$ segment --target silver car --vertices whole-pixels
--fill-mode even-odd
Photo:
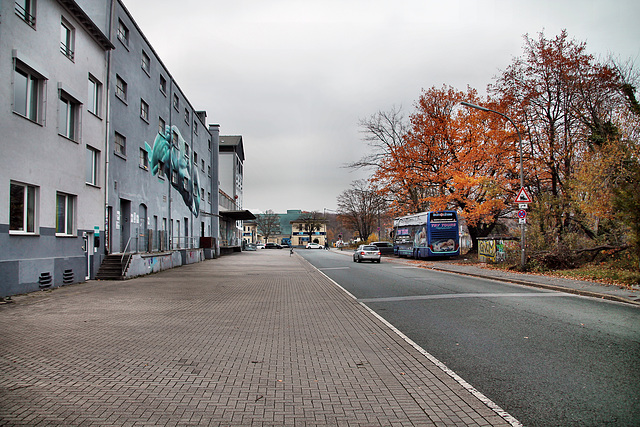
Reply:
[[[368,261],[380,263],[381,259],[381,253],[379,248],[373,245],[360,245],[356,250],[353,255],[353,261],[356,262]]]

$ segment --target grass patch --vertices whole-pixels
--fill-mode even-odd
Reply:
[[[599,264],[595,265],[586,265],[573,269],[547,271],[545,274],[567,278],[594,281],[628,287],[640,285],[640,272],[633,271],[604,264]]]

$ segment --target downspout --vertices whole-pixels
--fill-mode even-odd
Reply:
[[[110,185],[109,180],[109,168],[110,164],[109,157],[110,113],[110,84],[111,62],[111,48],[107,52],[107,68],[105,88],[105,96],[106,100],[105,105],[105,151],[104,155],[105,159],[104,184],[105,188],[105,201],[104,230],[105,236],[104,238],[105,246],[104,245],[105,255],[111,252],[112,241],[111,236],[112,231],[109,222],[109,189]],[[108,36],[110,41],[112,36],[112,26],[115,14],[115,2],[118,0],[111,0],[110,5]]]

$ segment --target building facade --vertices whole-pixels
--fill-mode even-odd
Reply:
[[[173,251],[188,248],[216,247],[220,236],[218,183],[219,125],[208,125],[206,113],[194,108],[120,0],[17,0],[13,2],[0,2],[0,63],[7,66],[0,67],[0,123],[3,130],[2,155],[0,159],[0,197],[5,201],[0,212],[0,297],[78,282],[94,277],[106,255],[116,253]]]
[[[243,139],[240,135],[225,136],[221,135],[219,139],[219,204],[220,226],[220,245],[224,252],[240,250],[243,244],[243,221],[256,219],[252,213],[243,209],[244,162],[245,158]]]
[[[82,281],[94,275],[104,252],[104,215],[105,193],[104,160],[106,156],[106,116],[107,54],[114,48],[108,37],[74,1],[23,1],[0,2],[0,64],[0,123],[3,133],[0,161],[0,199],[4,201],[0,211],[0,295],[4,296]]]
[[[148,252],[200,247],[202,238],[217,238],[217,206],[212,195],[217,193],[216,165],[214,157],[216,141],[206,121],[206,112],[195,110],[121,1],[116,1],[110,29],[115,49],[111,54],[109,77],[110,85],[110,123],[108,139],[107,235],[106,249],[109,253]]]

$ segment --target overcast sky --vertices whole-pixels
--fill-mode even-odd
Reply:
[[[353,171],[342,167],[367,153],[358,122],[377,112],[400,106],[408,117],[422,90],[447,84],[463,91],[468,84],[483,94],[495,76],[521,54],[524,33],[536,37],[541,30],[550,39],[566,28],[570,37],[587,43],[587,51],[603,57],[611,53],[624,59],[631,58],[640,66],[640,0],[527,0],[456,0],[332,0],[316,1],[292,0],[123,0],[129,11],[195,108],[208,111],[208,122],[221,124],[221,135],[242,135],[245,149],[244,208],[258,213],[270,209],[283,214],[288,209],[319,210],[336,208],[336,197],[356,179],[369,176],[367,171]]]

